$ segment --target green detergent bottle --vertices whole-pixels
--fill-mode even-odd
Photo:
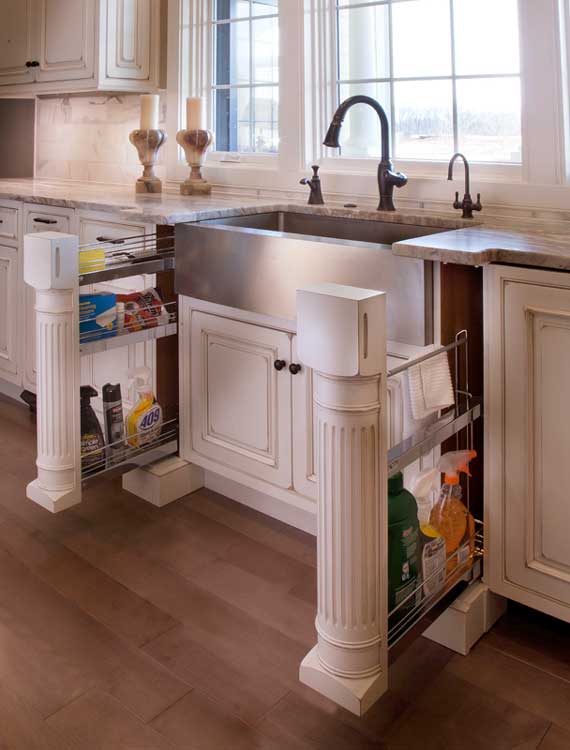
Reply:
[[[389,618],[389,626],[393,626],[410,612],[416,604],[416,596],[410,596],[419,587],[419,528],[417,504],[413,495],[404,488],[403,474],[399,473],[388,480],[388,574],[389,580],[388,607],[390,612],[405,600],[404,604]]]

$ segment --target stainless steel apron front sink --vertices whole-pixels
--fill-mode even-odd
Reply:
[[[178,294],[283,319],[296,319],[296,290],[308,284],[330,282],[385,291],[388,295],[388,338],[407,344],[422,345],[433,343],[433,264],[420,260],[395,257],[391,251],[391,243],[439,232],[443,229],[399,223],[333,217],[289,211],[279,211],[176,225],[176,290]]]

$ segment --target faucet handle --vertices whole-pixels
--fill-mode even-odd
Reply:
[[[483,207],[481,201],[481,195],[479,192],[477,195],[477,201],[472,207],[472,209],[479,212],[482,211]]]
[[[459,201],[459,193],[460,192],[456,191],[455,196],[455,200],[453,205],[454,209],[459,209],[463,208],[463,204]]]
[[[324,201],[322,193],[321,180],[318,174],[319,169],[318,165],[312,165],[313,177],[310,179],[306,177],[301,179],[299,184],[309,186],[310,190],[309,200],[308,201],[310,205],[323,205]]]

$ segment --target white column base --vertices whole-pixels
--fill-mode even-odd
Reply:
[[[368,678],[350,679],[333,675],[321,665],[318,654],[318,646],[315,646],[301,662],[299,677],[300,681],[357,716],[363,716],[368,710],[388,689],[388,675],[386,670]]]
[[[424,636],[464,656],[468,654],[477,641],[490,629],[506,611],[507,599],[491,592],[488,585],[482,582],[477,582],[464,591],[436,621],[423,633]]]
[[[189,463],[178,456],[171,456],[156,461],[145,467],[133,470],[123,476],[123,488],[157,507],[163,507],[184,496],[204,487],[204,472],[201,468]]]
[[[57,491],[49,491],[40,486],[38,478],[27,485],[26,494],[28,498],[49,511],[54,514],[65,510],[81,502],[81,489],[77,489]]]

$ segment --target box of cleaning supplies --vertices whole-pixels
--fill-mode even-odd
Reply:
[[[80,338],[82,343],[86,343],[117,335],[117,318],[116,295],[112,293],[102,293],[80,294]]]

